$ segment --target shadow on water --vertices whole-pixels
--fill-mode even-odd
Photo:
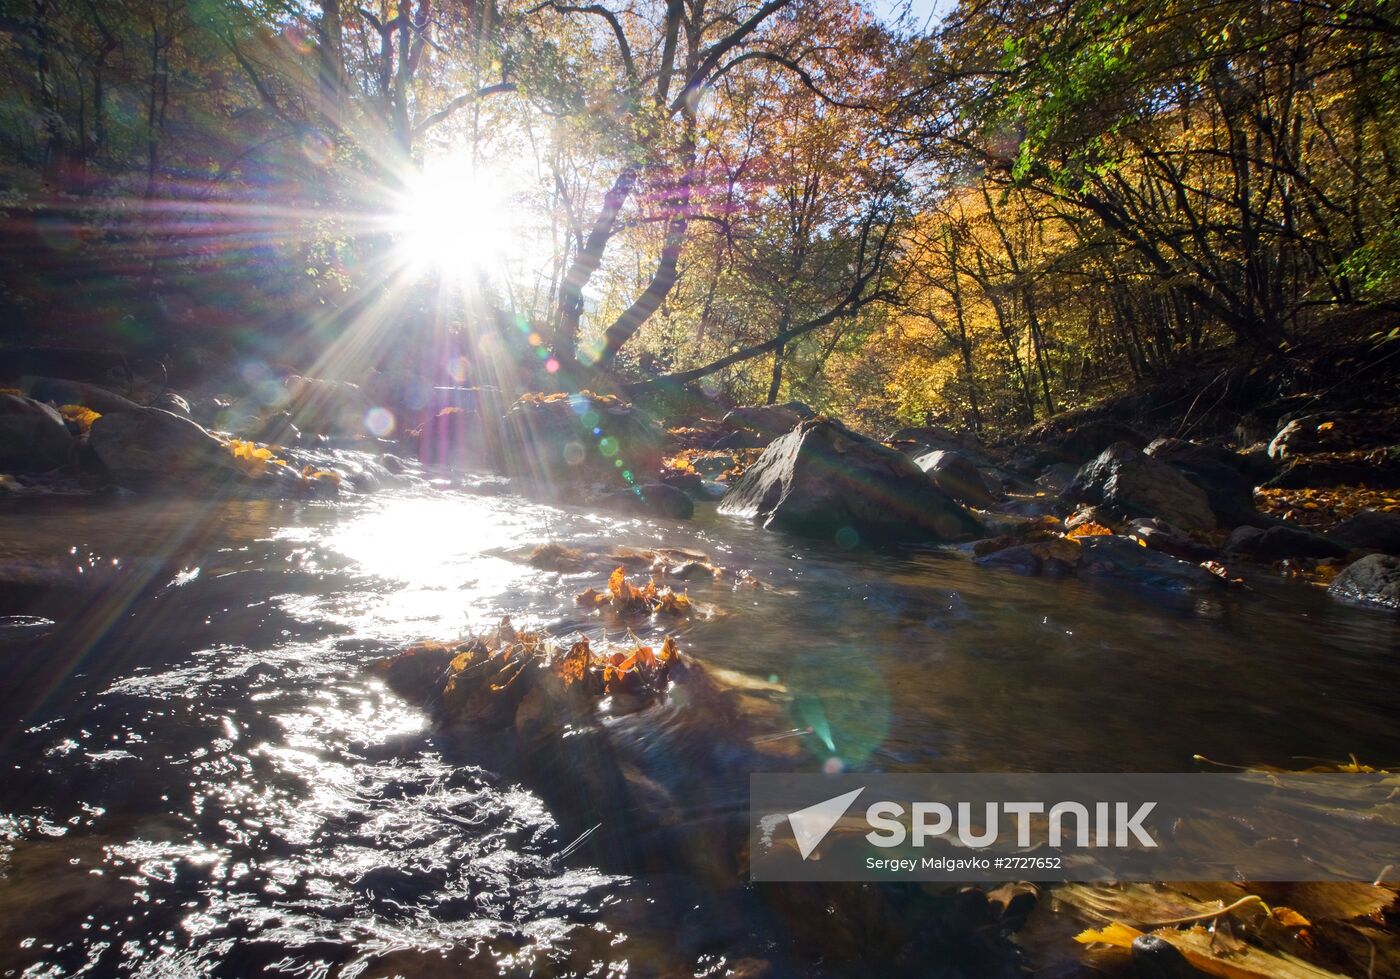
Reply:
[[[18,584],[0,600],[0,970],[10,974],[291,975],[860,973],[874,961],[889,970],[967,976],[1012,973],[1015,961],[986,943],[958,938],[985,925],[960,897],[847,886],[838,917],[823,890],[747,886],[738,853],[693,853],[743,814],[746,772],[740,771],[672,826],[652,828],[635,811],[559,859],[600,807],[564,797],[498,740],[432,730],[420,705],[405,703],[366,673],[364,664],[418,638],[458,636],[502,618],[620,640],[622,629],[580,612],[571,598],[601,577],[536,570],[509,551],[550,540],[581,549],[680,547],[704,552],[726,573],[688,588],[713,613],[670,624],[688,653],[779,691],[786,726],[809,728],[790,764],[803,769],[1122,771],[1190,770],[1193,752],[1232,761],[1288,764],[1298,755],[1400,762],[1396,618],[1338,605],[1307,587],[1260,578],[1251,591],[1185,598],[1098,581],[1019,579],[941,552],[861,553],[798,543],[706,512],[684,525],[556,509],[506,496],[406,492],[331,504],[164,501],[47,504],[0,510],[0,549]],[[614,728],[662,780],[696,756],[660,715]],[[621,833],[639,826],[647,839],[639,859]],[[639,638],[658,639],[667,623],[646,623]]]

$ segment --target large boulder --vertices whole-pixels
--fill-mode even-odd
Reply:
[[[830,419],[816,419],[805,422],[772,443],[732,488],[721,505],[720,512],[762,521],[765,527],[853,543],[860,540],[954,541],[979,537],[981,528],[977,520],[935,485],[909,458]]]
[[[1251,474],[1253,467],[1244,457],[1226,448],[1205,445],[1175,438],[1159,438],[1147,446],[1144,453],[1174,467],[1206,493],[1211,509],[1219,523],[1225,526],[1264,526],[1268,522],[1256,509],[1253,502],[1255,480]]]
[[[1302,454],[1368,449],[1400,443],[1400,407],[1387,409],[1320,413],[1300,416],[1289,421],[1280,429],[1269,444],[1268,455],[1275,460],[1284,460]]]
[[[1096,458],[1083,466],[1063,495],[1069,500],[1114,507],[1129,515],[1157,517],[1188,531],[1212,530],[1218,525],[1206,493],[1170,465],[1153,458],[1127,442],[1118,442],[1108,447]]]
[[[0,394],[0,473],[31,473],[44,472],[64,466],[72,460],[76,444],[59,413],[52,408],[32,399],[16,395]]]
[[[118,483],[135,485],[216,478],[237,475],[236,463],[224,444],[191,419],[155,408],[142,408],[137,411],[106,414],[94,421],[89,433],[88,445],[109,476]]]
[[[577,394],[525,395],[510,408],[501,424],[502,467],[510,474],[541,486],[561,487],[582,482],[603,482],[621,488],[631,485],[625,473],[638,483],[651,481],[662,466],[664,431],[656,421],[640,409],[615,397],[582,392]]]
[[[937,450],[914,458],[915,465],[928,474],[936,486],[953,499],[964,504],[984,509],[993,505],[1001,495],[998,487],[994,489],[975,464],[962,455],[952,450]]]
[[[1329,588],[1329,594],[1343,600],[1400,609],[1400,557],[1383,554],[1374,554],[1363,558],[1346,567],[1333,581]]]
[[[1239,527],[1230,536],[1225,547],[1227,551],[1260,561],[1269,562],[1290,558],[1332,558],[1346,556],[1349,547],[1319,535],[1288,526],[1273,526],[1266,529],[1254,527]]]
[[[1400,554],[1400,512],[1363,509],[1347,520],[1335,527],[1330,536],[1355,550],[1377,551],[1389,554]]]
[[[800,422],[814,416],[812,410],[806,405],[796,400],[783,404],[748,406],[736,408],[727,413],[721,422],[729,428],[753,433],[761,444],[754,447],[762,447],[777,437],[790,431]],[[748,447],[735,445],[726,447]]]

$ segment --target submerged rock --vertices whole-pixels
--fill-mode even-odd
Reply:
[[[1210,530],[1216,528],[1216,519],[1205,492],[1171,466],[1148,455],[1126,442],[1118,442],[1105,449],[1098,457],[1083,466],[1063,495],[1072,501],[1108,505],[1131,515],[1158,517],[1186,530]]]
[[[72,461],[76,448],[76,442],[68,430],[61,415],[49,406],[27,397],[5,394],[0,396],[0,472],[19,473],[45,472],[65,466]]]
[[[1145,934],[1134,939],[1131,945],[1132,962],[1139,979],[1200,979],[1204,974],[1194,968],[1181,951],[1160,936]]]
[[[1329,595],[1344,600],[1400,609],[1400,557],[1384,554],[1372,554],[1347,566],[1333,581],[1329,588]]]
[[[915,458],[915,463],[920,469],[927,473],[937,487],[956,501],[979,508],[991,507],[1000,496],[999,488],[994,490],[977,466],[959,453],[949,450],[937,450]]]
[[[1074,574],[1082,557],[1081,546],[1070,540],[1059,538],[1019,544],[993,551],[976,558],[974,563],[980,566],[1009,570],[1021,575],[1058,577]]]
[[[1319,535],[1287,526],[1274,526],[1267,529],[1252,527],[1239,527],[1230,536],[1225,546],[1227,551],[1265,562],[1270,562],[1292,557],[1326,558],[1346,556],[1349,547]]]
[[[234,460],[222,442],[192,420],[156,408],[141,408],[134,412],[105,414],[93,423],[89,436],[89,447],[108,474],[115,482],[141,484],[237,473]]]
[[[648,481],[662,468],[663,430],[655,420],[635,406],[617,398],[583,392],[578,394],[523,397],[512,406],[501,424],[503,466],[511,475],[534,483],[556,487],[587,481],[602,481],[623,489],[627,485],[623,472],[629,472],[638,483]]]
[[[773,442],[734,486],[721,505],[720,512],[762,521],[765,527],[854,544],[861,540],[952,541],[972,539],[980,534],[979,522],[938,487],[905,455],[851,431],[835,420],[814,418]]]
[[[1224,585],[1224,580],[1199,565],[1177,559],[1151,549],[1129,537],[1113,535],[1080,538],[1082,554],[1080,567],[1083,574],[1113,576],[1128,583],[1176,591],[1198,591],[1218,588]]]

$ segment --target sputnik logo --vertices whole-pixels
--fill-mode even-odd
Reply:
[[[845,813],[849,806],[865,789],[862,787],[789,814],[787,818],[791,826],[801,857],[805,861]]]

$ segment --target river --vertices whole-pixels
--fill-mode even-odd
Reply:
[[[550,541],[586,550],[680,548],[704,553],[724,574],[687,584],[706,614],[637,628],[644,640],[671,629],[688,655],[768,684],[803,735],[796,768],[962,771],[1191,771],[1194,753],[1225,761],[1298,766],[1298,756],[1400,763],[1400,618],[1332,602],[1321,590],[1258,572],[1247,589],[1190,598],[1103,580],[1039,580],[975,567],[963,555],[935,550],[872,552],[803,543],[715,514],[711,506],[686,523],[604,515],[525,501],[487,479],[410,486],[332,502],[165,499],[15,501],[0,506],[0,555],[38,582],[0,599],[0,972],[5,975],[322,976],[771,974],[759,961],[786,962],[783,917],[763,915],[764,887],[719,892],[686,872],[636,874],[595,846],[561,855],[578,828],[532,786],[501,776],[486,746],[433,730],[423,710],[396,697],[363,668],[415,639],[456,637],[501,619],[621,638],[573,603],[575,593],[603,583],[596,570],[564,575],[531,567],[511,551]],[[819,971],[860,973],[860,941],[836,935]]]

